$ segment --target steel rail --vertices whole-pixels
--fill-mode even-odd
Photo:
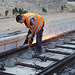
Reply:
[[[51,66],[52,65],[48,65],[44,70],[37,74],[38,75],[54,75],[52,74],[57,73],[57,71],[69,64],[72,63],[73,60],[74,62],[75,58],[75,53],[72,54],[60,61]]]
[[[28,44],[27,46],[20,46],[19,48],[15,48],[8,51],[2,52],[0,54],[0,61],[1,61],[5,59],[9,57],[8,56],[15,54],[19,52],[25,51],[27,51],[25,50],[29,48]],[[67,35],[71,35],[71,34],[75,33],[75,30],[65,33],[62,34],[55,37],[50,38],[42,41],[43,45],[45,43],[49,43],[53,41],[54,39],[54,41],[59,39]],[[34,43],[34,45],[33,43],[31,47],[35,47],[36,45],[36,43]]]
[[[36,75],[50,75],[53,74],[55,72],[60,69],[59,68],[62,68],[62,65],[64,66],[64,65],[67,65],[67,63],[69,63],[70,61],[72,61],[72,58],[74,60],[75,57],[75,53],[69,57],[63,60],[59,60],[57,59],[56,61],[57,61],[57,63],[51,66],[50,65],[46,67],[44,70]],[[26,49],[28,49],[29,48],[29,46],[22,46],[18,48],[12,49],[8,51],[0,53],[0,61],[2,61],[2,59],[8,58],[8,56],[18,53],[18,52],[26,51]],[[49,39],[43,41],[43,43],[46,43],[49,42],[50,43],[50,41],[53,41],[53,40],[58,40],[59,38],[66,36],[66,35],[70,35],[72,33],[72,34],[75,33],[75,31],[71,31],[72,32],[65,33],[55,37],[56,37],[50,38]],[[36,43],[33,44],[32,47],[35,47],[36,46]],[[7,74],[7,75],[10,75],[10,74]],[[14,75],[14,74],[11,74],[11,75]],[[53,58],[52,60],[54,60]],[[0,72],[1,74],[2,72]],[[50,59],[51,60],[51,59]],[[63,63],[64,63],[64,64]],[[66,64],[65,64],[66,63]],[[6,74],[5,75],[6,75]]]

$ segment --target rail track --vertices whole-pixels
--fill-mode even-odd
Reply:
[[[13,58],[17,58],[15,59],[19,58],[20,60],[15,62],[14,64],[15,66],[11,68],[5,67],[3,66],[0,71],[0,75],[20,75],[19,69],[20,71],[21,69],[21,73],[22,71],[24,72],[20,74],[23,75],[54,75],[52,74],[57,73],[58,75],[59,70],[63,68],[68,65],[70,65],[74,63],[75,63],[75,31],[70,31],[72,32],[65,33],[61,35],[45,40],[43,42],[42,48],[44,52],[41,52],[43,53],[39,56],[34,56],[36,55],[30,53],[33,53],[31,52],[26,54],[30,54],[28,56],[31,54],[31,55],[30,58],[26,59],[28,58],[24,58],[26,55],[24,57],[21,56],[25,53],[27,52],[25,51],[32,51],[30,50],[35,49],[36,43],[32,45],[32,49],[27,49],[30,47],[28,46],[22,46],[18,48],[12,49],[6,52],[0,53],[0,60],[2,63],[5,59],[7,62],[8,58],[9,60]],[[1,71],[5,69],[6,69],[6,71]],[[34,50],[33,51],[34,53]],[[15,71],[12,71],[13,70]]]

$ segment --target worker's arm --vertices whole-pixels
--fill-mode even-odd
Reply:
[[[36,23],[34,19],[31,19],[30,22],[33,27],[32,32],[28,37],[28,38],[32,38],[33,37],[35,32],[36,32],[37,27]]]
[[[31,31],[29,29],[27,36],[26,34],[26,38],[23,45],[28,44],[28,37],[30,33],[31,35]]]
[[[28,38],[32,38],[35,32],[36,32],[37,26],[35,23],[33,28],[32,31],[32,32],[28,37]]]

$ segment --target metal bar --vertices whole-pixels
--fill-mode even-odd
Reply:
[[[51,58],[43,56],[39,56],[33,55],[33,58],[38,58],[42,60],[49,60],[57,62],[60,61],[59,59]]]
[[[27,67],[34,68],[42,70],[46,68],[44,67],[42,67],[38,65],[27,64],[25,63],[18,63],[20,62],[16,63],[16,65],[24,66]]]
[[[48,65],[44,70],[37,74],[38,75],[53,75],[53,74],[58,72],[56,71],[60,71],[59,70],[67,65],[70,65],[68,64],[73,63],[71,62],[75,60],[75,53],[73,54],[72,54],[60,61],[51,66],[52,65]]]
[[[21,52],[25,50],[26,48],[27,50],[29,46],[22,46],[19,48],[15,48],[8,51],[7,51],[0,53],[0,60],[1,62],[4,58],[8,58],[8,56],[12,55],[12,54]]]
[[[71,53],[62,52],[58,51],[53,51],[55,50],[51,51],[53,50],[46,50],[46,52],[48,52],[60,54],[66,55],[70,55]]]
[[[70,43],[66,42],[63,44],[66,44],[75,45],[75,43]]]
[[[10,57],[10,55],[15,53],[15,54],[22,51],[26,51],[26,49],[30,46],[22,46],[19,48],[15,48],[8,51],[7,51],[0,53],[0,61],[4,60],[2,59],[8,58],[9,55]],[[69,35],[72,33],[72,34],[75,33],[74,29],[73,31],[69,31],[71,32],[64,33],[55,37],[53,37],[43,41],[41,42],[46,43],[51,41],[53,40],[51,39],[56,40],[64,36],[64,34]],[[35,43],[31,46],[34,47],[36,46],[36,43]]]
[[[14,75],[16,74],[12,74],[4,72],[0,72],[0,75]]]
[[[58,44],[56,47],[68,49],[72,49],[75,50],[75,48],[71,47],[59,46]]]

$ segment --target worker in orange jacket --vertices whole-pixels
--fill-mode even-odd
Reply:
[[[42,36],[44,24],[44,18],[37,14],[33,13],[28,13],[21,15],[17,15],[16,20],[18,23],[24,23],[25,24],[27,28],[29,28],[28,34],[26,39],[24,43],[25,44],[29,43],[28,42],[28,38],[29,39],[33,40],[33,38],[36,34],[36,44],[37,42],[36,54],[39,55],[41,54],[41,50],[42,40]],[[32,42],[31,40],[30,45]]]

